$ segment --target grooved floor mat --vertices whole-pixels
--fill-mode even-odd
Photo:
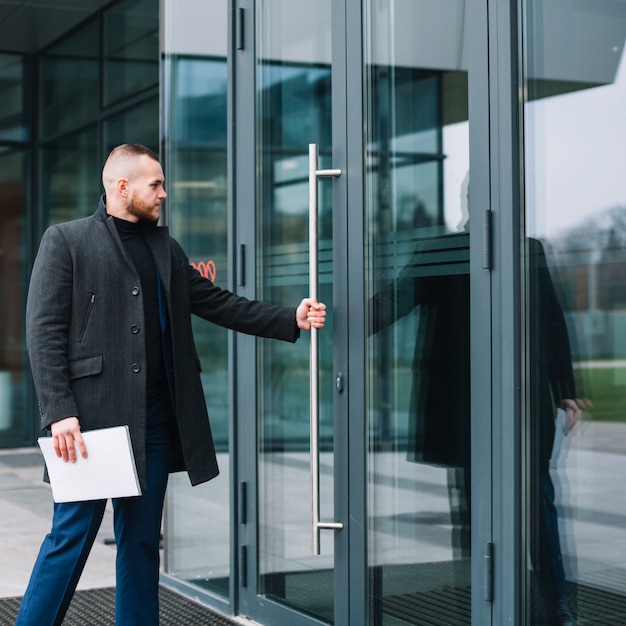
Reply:
[[[192,600],[177,593],[161,585],[159,593],[160,601],[160,626],[231,626],[237,623]],[[114,612],[115,608],[115,588],[109,588],[86,590],[76,592],[62,626],[113,626],[115,622]],[[21,600],[20,597],[0,599],[0,626],[13,626]]]

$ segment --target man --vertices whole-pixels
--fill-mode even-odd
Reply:
[[[554,486],[550,472],[550,461],[555,433],[555,416],[557,407],[563,410],[564,422],[561,426],[564,436],[570,432],[580,417],[579,404],[585,405],[578,397],[573,368],[571,347],[563,310],[550,273],[543,244],[538,239],[528,238],[529,354],[529,409],[530,425],[529,450],[530,472],[530,551],[535,582],[547,613],[548,623],[557,626],[574,626],[576,621],[569,607],[572,590],[568,589],[562,553]],[[541,608],[533,605],[533,612]]]
[[[159,539],[164,495],[169,472],[186,470],[194,486],[217,476],[218,468],[199,374],[201,370],[191,331],[191,314],[240,332],[295,342],[301,330],[324,327],[326,305],[304,298],[297,309],[248,300],[221,289],[193,269],[180,246],[157,221],[166,196],[163,171],[156,155],[144,146],[126,143],[111,151],[102,173],[105,194],[93,216],[48,228],[43,237],[33,269],[26,310],[27,345],[40,409],[42,428],[50,429],[56,454],[68,463],[88,454],[81,431],[127,424],[129,428],[143,496],[113,500],[116,547],[116,625],[156,626],[158,622]],[[61,625],[103,517],[106,500],[55,504],[51,531],[44,540],[18,614],[16,625]]]

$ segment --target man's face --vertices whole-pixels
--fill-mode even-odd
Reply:
[[[167,196],[164,187],[164,176],[160,163],[145,155],[138,157],[136,170],[128,183],[128,202],[127,213],[138,220],[157,222],[159,218],[161,205]]]

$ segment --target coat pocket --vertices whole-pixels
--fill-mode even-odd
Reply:
[[[74,359],[68,362],[68,371],[70,380],[98,374],[102,372],[103,358],[101,354]]]

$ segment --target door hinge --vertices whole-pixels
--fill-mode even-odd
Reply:
[[[239,489],[239,521],[242,526],[247,524],[248,520],[248,505],[247,482],[245,481],[241,481]],[[239,583],[241,588],[245,588],[247,585],[247,568],[248,564],[247,555],[247,545],[240,545],[239,552]]]
[[[239,583],[241,588],[247,588],[247,546],[241,544],[239,552]]]
[[[492,230],[493,212],[490,210],[485,210],[483,214],[483,269],[493,269],[492,256]]]
[[[240,482],[239,501],[239,520],[241,525],[247,524],[247,482]]]
[[[246,260],[246,248],[245,244],[240,244],[239,249],[239,276],[238,285],[243,288],[246,284],[246,270],[245,266]]]
[[[493,602],[494,571],[494,545],[493,541],[486,541],[484,544],[484,576],[483,599],[488,602]]]

